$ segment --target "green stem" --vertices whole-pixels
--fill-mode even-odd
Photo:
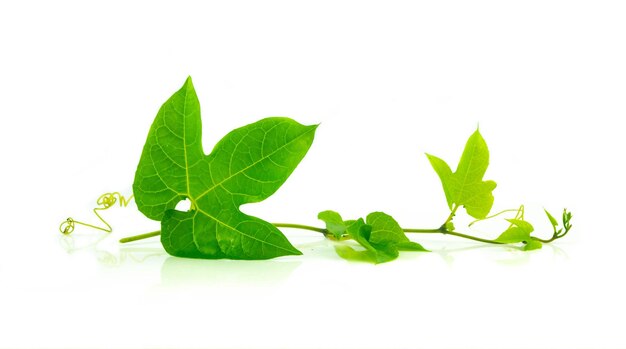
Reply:
[[[291,228],[307,230],[313,231],[324,234],[324,235],[328,234],[328,230],[311,226],[303,225],[299,224],[285,223],[270,223],[273,225],[278,228]]]
[[[458,208],[458,205],[454,204],[448,217],[443,224],[442,227],[444,227],[449,223],[451,222],[455,215]]]
[[[492,240],[485,239],[452,231],[448,231],[442,228],[436,229],[420,229],[408,228],[403,230],[405,233],[435,233],[454,236],[485,243],[498,244],[502,244],[502,243]],[[328,234],[328,230],[321,228],[306,225],[287,223],[271,223],[278,228],[290,228],[314,231],[326,235]],[[161,231],[156,231],[148,233],[120,239],[120,243],[126,243],[140,240],[160,235]]]
[[[161,233],[161,231],[153,231],[155,232],[151,232],[138,235],[124,238],[120,239],[119,243],[126,243],[140,240],[152,237],[159,236]]]
[[[326,235],[329,233],[326,229],[306,225],[287,223],[272,223],[275,227],[280,228],[291,228],[314,231]],[[125,243],[132,242],[140,240],[157,236],[161,235],[161,231],[156,231],[152,232],[129,237],[123,238],[118,241],[121,243]]]
[[[534,239],[543,243],[549,243],[561,238],[567,234],[567,232],[564,233],[560,235],[555,234],[549,239],[542,239],[535,237],[531,237]]]
[[[504,243],[493,240],[485,239],[465,234],[452,231],[448,231],[442,228],[437,229],[403,229],[404,232],[409,233],[437,233],[445,235],[450,235],[471,240],[485,243],[496,244],[502,244]]]

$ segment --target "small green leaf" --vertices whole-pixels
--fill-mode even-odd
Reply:
[[[571,225],[572,213],[564,209],[563,212],[562,217],[563,227],[564,227],[566,231],[569,231],[571,229]]]
[[[372,227],[370,242],[377,244],[384,244],[405,242],[409,241],[399,224],[391,216],[381,212],[373,212],[366,216],[366,223]]]
[[[556,228],[558,225],[558,223],[556,219],[545,209],[544,210],[553,228]]]
[[[347,227],[347,231],[352,238],[366,249],[370,254],[372,261],[376,263],[384,263],[396,259],[399,254],[398,249],[391,245],[373,244],[369,241],[371,237],[372,227],[364,222],[362,218],[359,218]]]
[[[343,223],[349,236],[359,244],[365,248],[365,251],[351,251],[347,248],[342,247],[336,250],[341,257],[352,260],[363,260],[363,255],[367,255],[370,261],[376,263],[384,263],[395,259],[399,256],[399,251],[414,251],[429,252],[419,244],[411,241],[407,238],[399,224],[390,216],[382,212],[373,212],[368,215],[366,222],[362,219],[345,221]],[[337,218],[341,216],[337,212],[332,213],[326,213],[322,216],[338,224]]]
[[[529,239],[531,236],[518,227],[510,227],[503,232],[495,241],[503,243],[516,243],[525,241]]]
[[[507,219],[512,225],[502,233],[495,241],[503,243],[517,243],[531,240],[530,234],[534,229],[531,224],[525,221],[517,219]]]
[[[273,194],[287,179],[305,155],[312,143],[317,126],[304,126],[288,118],[280,117],[267,118],[232,131],[217,143],[210,155],[205,155],[202,145],[200,106],[192,81],[189,77],[182,88],[162,105],[150,129],[135,176],[133,190],[139,210],[149,218],[161,221],[161,241],[166,251],[174,256],[200,258],[263,259],[286,255],[301,254],[276,227],[265,221],[245,214],[238,208],[243,204],[260,202]],[[190,199],[192,209],[186,212],[175,211],[176,204],[183,199]]]
[[[369,240],[372,244],[379,245],[395,245],[399,250],[412,251],[428,251],[419,244],[411,241],[408,238],[401,227],[395,219],[389,215],[382,212],[372,212],[366,218],[366,223],[372,227],[371,236]]]
[[[347,227],[342,218],[340,214],[334,211],[329,210],[318,213],[318,219],[324,221],[326,225],[326,229],[337,239],[341,239],[346,232]]]
[[[529,251],[539,249],[543,248],[542,247],[542,243],[539,241],[531,238],[531,239],[527,241],[523,248],[524,251]]]
[[[451,192],[452,188],[452,183],[454,175],[451,169],[447,163],[442,159],[430,154],[426,154],[427,157],[433,168],[439,177],[443,187],[444,192],[449,208],[452,209],[452,206],[455,202],[455,198],[454,193]]]
[[[373,262],[371,253],[368,251],[358,251],[350,246],[342,245],[335,245],[335,250],[338,255],[342,258],[350,261],[371,263]]]
[[[529,234],[533,232],[534,231],[534,227],[528,222],[524,220],[520,219],[505,219],[513,225],[518,227]]]
[[[494,199],[492,193],[496,186],[495,181],[483,181],[483,177],[487,169],[489,162],[489,151],[486,143],[477,129],[470,137],[467,142],[465,148],[455,172],[453,173],[447,163],[443,160],[430,154],[426,154],[433,168],[440,178],[449,208],[452,209],[453,205],[464,206],[468,214],[473,217],[479,219],[485,218],[492,208]]]

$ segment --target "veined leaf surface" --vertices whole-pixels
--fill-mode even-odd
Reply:
[[[477,219],[481,219],[487,216],[493,205],[494,198],[492,192],[496,186],[496,182],[489,180],[483,182],[483,177],[489,164],[489,152],[486,143],[477,129],[468,140],[456,170],[454,173],[445,161],[433,155],[426,154],[433,168],[440,178],[449,207],[451,208],[455,205],[460,206],[464,206],[468,214]]]
[[[426,252],[428,251],[419,244],[408,239],[403,230],[394,218],[382,212],[373,212],[368,215],[365,221],[361,218],[354,220],[343,221],[342,217],[336,211],[322,211],[317,217],[326,223],[327,230],[337,236],[341,236],[345,232],[365,249],[365,251],[356,251],[348,246],[339,246],[336,250],[341,257],[351,260],[368,261],[376,263],[383,263],[396,259],[399,255],[399,251],[419,251]]]
[[[161,221],[161,242],[168,253],[177,256],[199,258],[265,259],[285,255],[301,254],[276,227],[265,221],[242,213],[239,208],[242,204],[260,202],[273,194],[287,179],[305,155],[313,142],[316,126],[304,126],[288,118],[280,117],[267,118],[232,131],[219,141],[209,155],[205,155],[202,146],[202,129],[199,102],[190,77],[182,88],[162,105],[150,129],[135,176],[133,190],[139,210],[149,218]],[[176,203],[185,199],[191,200],[191,209],[186,212],[175,211]]]

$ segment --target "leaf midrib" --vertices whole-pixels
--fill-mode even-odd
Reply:
[[[187,195],[188,197],[190,194],[190,183],[189,168],[187,151],[186,132],[187,131],[186,126],[187,114],[186,116],[187,96],[189,91],[187,86],[185,89],[184,101],[183,106],[183,146],[185,162],[186,179]]]
[[[460,187],[457,193],[456,201],[458,202],[463,196],[462,194],[465,193],[465,188],[468,186],[467,179],[469,173],[472,168],[474,161],[477,145],[473,143],[470,150],[471,152],[467,169],[464,174],[464,177]]]

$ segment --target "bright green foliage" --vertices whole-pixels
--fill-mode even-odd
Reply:
[[[232,131],[222,138],[208,156],[203,152],[199,100],[189,77],[183,87],[162,105],[150,129],[135,176],[133,191],[139,210],[149,218],[161,221],[161,241],[167,252],[175,256],[198,258],[264,259],[287,255],[301,254],[273,224],[240,212],[240,205],[260,202],[272,195],[288,178],[306,154],[313,141],[317,125],[304,126],[288,118],[280,117],[267,118]],[[356,250],[347,245],[337,244],[336,251],[342,258],[382,263],[396,259],[401,251],[428,251],[419,244],[409,240],[404,232],[423,233],[441,233],[490,243],[509,244],[524,243],[523,250],[534,250],[542,247],[542,242],[547,243],[565,236],[571,228],[571,213],[564,209],[561,226],[547,210],[545,212],[553,229],[553,236],[546,240],[531,236],[535,228],[524,219],[524,208],[522,204],[513,219],[508,219],[510,225],[496,240],[488,240],[457,232],[452,221],[459,207],[463,206],[470,216],[483,221],[514,210],[505,210],[488,217],[494,201],[493,192],[496,182],[483,179],[489,164],[489,149],[478,129],[469,137],[455,172],[444,160],[426,153],[433,168],[439,176],[451,213],[438,229],[404,229],[390,216],[382,212],[372,212],[364,219],[344,220],[339,213],[332,211],[319,212],[318,218],[326,223],[325,229],[297,224],[275,223],[279,227],[306,229],[318,232],[337,240],[354,239],[364,250]],[[183,212],[175,209],[177,204],[186,198],[190,201],[190,211]],[[126,242],[160,234],[156,232],[126,239]],[[73,224],[74,220],[68,219],[66,224]]]
[[[459,206],[464,206],[468,214],[475,218],[480,219],[485,218],[491,209],[494,199],[492,192],[496,186],[495,181],[483,181],[483,177],[487,169],[489,162],[489,152],[486,143],[477,129],[468,140],[456,170],[454,173],[445,161],[433,155],[426,154],[433,168],[436,172],[441,180],[449,208],[452,209]]]
[[[531,239],[527,241],[523,248],[524,251],[529,251],[539,249],[543,248],[542,247],[542,243],[539,241],[533,238],[531,238]]]
[[[531,239],[530,235],[534,230],[533,226],[529,223],[523,220],[519,219],[506,219],[511,223],[510,227],[503,232],[495,241],[503,243],[515,243],[528,241]]]
[[[556,229],[558,225],[558,223],[556,219],[545,209],[544,210],[553,228]]]
[[[382,212],[374,212],[369,214],[365,221],[361,218],[357,220],[352,220],[344,221],[338,213],[333,211],[323,211],[317,217],[326,222],[327,230],[336,236],[345,232],[353,239],[366,249],[363,251],[355,251],[347,246],[338,246],[336,249],[338,254],[345,259],[354,260],[365,260],[376,263],[388,262],[397,258],[400,251],[428,251],[419,244],[411,241],[407,238],[399,224],[390,216]]]
[[[283,184],[305,155],[312,143],[317,126],[304,126],[290,119],[279,117],[267,118],[232,131],[217,143],[210,155],[205,155],[202,147],[200,105],[189,77],[182,88],[162,105],[150,129],[136,173],[133,188],[139,210],[149,218],[161,221],[161,241],[167,252],[175,256],[198,258],[264,259],[285,255],[301,254],[275,226],[258,218],[244,214],[238,209],[241,204],[260,202],[270,196]],[[177,203],[186,198],[191,201],[191,208],[187,213],[175,210]]]
[[[366,218],[366,223],[372,227],[370,242],[378,246],[385,245],[395,246],[398,250],[405,251],[428,251],[421,246],[420,244],[410,241],[397,221],[390,216],[382,212],[372,212]]]
[[[559,239],[566,235],[572,228],[571,222],[572,216],[571,212],[567,211],[567,209],[564,209],[562,215],[562,225],[559,229],[559,224],[554,216],[550,214],[547,210],[544,209],[545,212],[553,228],[553,235],[551,240]]]
[[[326,229],[337,239],[341,239],[346,233],[347,226],[341,217],[340,214],[334,211],[327,210],[319,213],[318,218],[326,223]]]
[[[378,263],[388,262],[397,258],[399,254],[399,250],[391,245],[375,244],[371,242],[372,226],[364,222],[362,218],[360,218],[348,226],[347,231],[352,239],[353,239],[366,249],[364,254],[368,255],[373,262]]]

